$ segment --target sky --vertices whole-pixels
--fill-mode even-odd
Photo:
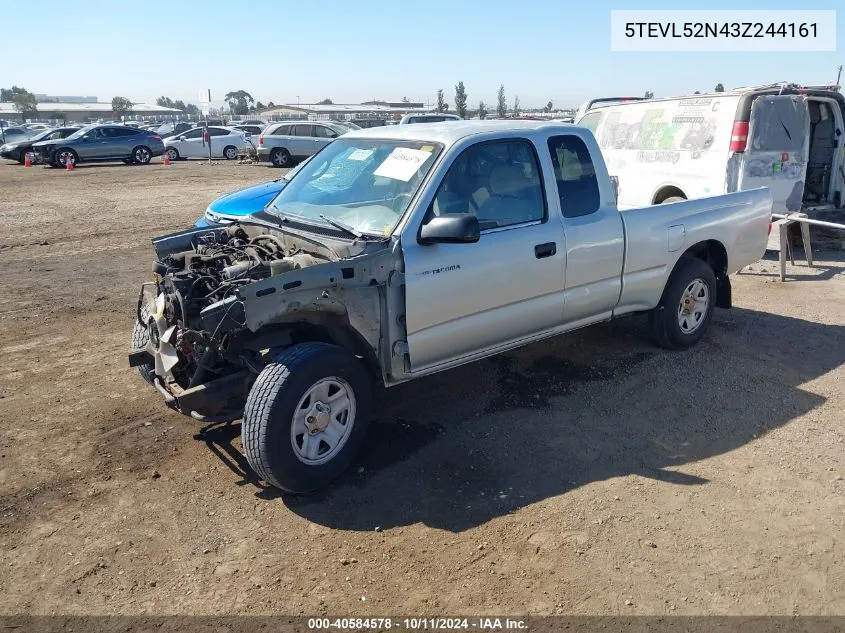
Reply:
[[[24,43],[0,56],[0,86],[22,86],[32,92],[56,95],[93,95],[105,102],[122,95],[136,102],[152,102],[161,95],[196,103],[201,89],[210,89],[215,103],[227,92],[244,89],[262,103],[312,103],[328,97],[336,103],[355,103],[373,99],[434,101],[439,87],[453,105],[455,83],[464,81],[470,106],[495,103],[498,86],[504,84],[509,104],[517,94],[523,108],[545,105],[549,100],[562,107],[573,106],[589,97],[639,95],[648,90],[660,96],[712,90],[718,82],[730,87],[778,82],[825,83],[836,79],[836,66],[845,63],[845,5],[838,0],[724,2],[600,0],[438,0],[341,2],[335,0],[234,2],[81,0],[58,4],[62,10],[46,11],[44,3],[0,0],[1,21],[18,25],[14,32],[30,34]],[[610,52],[610,9],[837,9],[837,52],[700,53]]]

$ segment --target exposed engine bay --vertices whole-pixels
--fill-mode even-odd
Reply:
[[[154,361],[147,366],[159,377],[165,377],[168,389],[185,390],[253,364],[254,371],[260,367],[259,350],[247,349],[238,336],[245,327],[243,299],[237,291],[245,286],[270,277],[330,261],[329,257],[303,250],[300,244],[284,235],[236,224],[191,235],[185,250],[172,250],[179,243],[157,246],[157,257],[153,265],[154,282],[145,284],[139,299],[138,313],[139,323],[146,327],[149,341],[146,350]]]

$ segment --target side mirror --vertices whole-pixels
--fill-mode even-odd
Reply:
[[[186,140],[185,139],[185,136],[181,135],[179,136],[178,136],[177,140],[182,141]]]
[[[440,243],[450,243],[454,244],[465,243],[473,243],[480,240],[480,226],[476,216],[468,213],[452,213],[433,217],[430,221],[422,226],[418,240],[419,244],[426,245]]]
[[[610,176],[614,191],[614,201],[618,204],[619,196],[619,180],[618,176]]]

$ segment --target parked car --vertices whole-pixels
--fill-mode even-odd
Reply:
[[[156,133],[159,134],[162,138],[166,138],[184,133],[196,127],[195,123],[183,122],[178,122],[174,123],[170,122],[159,125],[156,129]]]
[[[48,125],[43,123],[28,123],[21,126],[36,133],[39,133],[52,127]]]
[[[845,130],[845,97],[836,87],[787,85],[780,84],[717,93],[630,102],[594,107],[576,122],[594,132],[612,174],[618,176],[620,185],[619,207],[626,208],[689,199],[765,186],[772,191],[774,213],[789,213],[811,206],[815,212],[845,206],[845,144],[841,133]]]
[[[389,387],[542,339],[628,314],[648,312],[653,339],[662,347],[680,349],[694,345],[706,334],[716,307],[731,307],[730,274],[758,260],[765,250],[772,198],[765,188],[619,213],[615,203],[615,189],[592,133],[584,128],[536,121],[467,122],[356,131],[338,138],[307,163],[263,211],[225,227],[188,229],[153,239],[155,280],[141,285],[129,362],[140,369],[171,408],[202,421],[241,420],[242,443],[248,463],[261,479],[281,489],[302,493],[323,486],[346,469],[364,440],[373,405],[373,380]]]
[[[68,162],[74,164],[85,162],[97,162],[121,160],[128,164],[148,164],[152,158],[163,154],[164,146],[161,137],[156,134],[135,128],[119,125],[91,125],[80,129],[66,138],[33,143],[33,150],[38,161],[55,166],[66,166]]]
[[[290,167],[294,162],[311,156],[338,137],[349,132],[350,128],[333,122],[325,121],[316,122],[308,121],[285,121],[272,124],[259,136],[258,141],[257,153],[259,161],[269,162],[276,167]]]
[[[181,134],[164,139],[165,146],[168,158],[172,161],[191,158],[209,158],[208,144],[210,141],[212,158],[223,158],[230,160],[236,159],[239,153],[249,145],[244,132],[233,128],[218,126],[210,126],[208,129],[209,141],[204,140],[205,127],[197,127]]]
[[[354,119],[349,122],[353,123],[361,129],[365,129],[373,127],[380,127],[386,125],[386,119]]]
[[[264,128],[264,126],[256,125],[250,125],[244,124],[242,125],[230,125],[229,127],[240,130],[252,136],[256,136],[260,135]]]
[[[407,114],[403,116],[399,123],[400,125],[419,123],[434,123],[448,121],[458,121],[463,120],[459,116],[446,113],[426,114]]]
[[[11,142],[0,146],[0,157],[22,163],[25,163],[25,154],[33,152],[33,143],[42,141],[57,140],[66,138],[80,129],[79,127],[64,127],[55,129],[47,129],[29,138]]]
[[[307,158],[280,178],[267,182],[239,189],[216,199],[209,204],[204,215],[196,221],[195,226],[204,227],[227,224],[236,221],[242,220],[247,216],[259,212],[286,186],[288,182],[311,158]]]
[[[35,135],[36,132],[27,128],[18,126],[20,127],[13,127],[5,128],[0,132],[0,136],[4,143],[17,141],[27,139]]]

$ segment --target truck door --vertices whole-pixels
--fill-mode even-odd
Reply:
[[[808,161],[810,120],[806,96],[800,95],[757,96],[752,105],[748,129],[748,142],[741,163],[738,184],[739,191],[768,186],[773,196],[773,213],[784,213],[801,210]]]
[[[401,239],[405,264],[406,326],[411,369],[416,372],[522,339],[560,325],[563,311],[563,288],[565,265],[560,222],[547,203],[535,145],[526,139],[510,138],[473,144],[463,151],[448,168],[422,218],[409,223]],[[434,216],[463,213],[476,214],[480,227],[480,240],[474,243],[450,244],[418,244],[417,237],[418,228]]]
[[[574,134],[549,137],[548,148],[552,160],[566,243],[566,274],[564,298],[564,321],[569,324],[604,320],[610,317],[620,298],[625,245],[623,220],[614,200],[603,201],[595,167],[588,148],[582,139]]]

